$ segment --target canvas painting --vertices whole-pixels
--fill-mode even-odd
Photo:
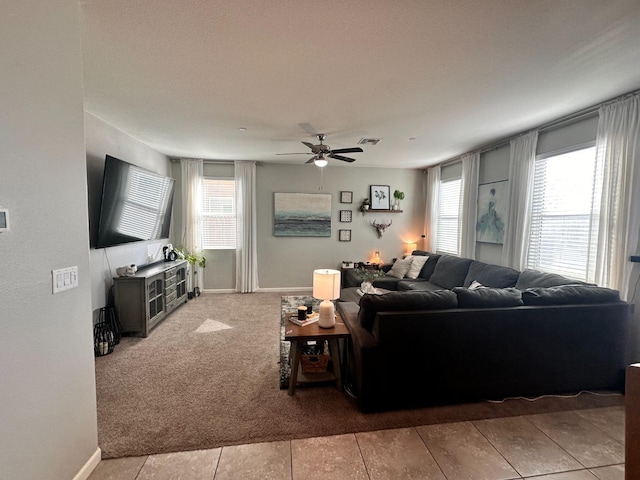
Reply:
[[[479,185],[478,194],[478,210],[476,230],[476,240],[479,242],[503,244],[508,202],[507,196],[508,192],[508,180],[485,184]]]
[[[275,193],[274,204],[274,236],[294,236],[331,237],[331,194],[283,193]]]

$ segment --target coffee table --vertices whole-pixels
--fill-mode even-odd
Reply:
[[[339,315],[336,313],[336,325],[329,329],[320,327],[317,322],[304,326],[299,326],[285,320],[285,340],[291,343],[289,358],[291,370],[288,393],[294,396],[297,383],[307,383],[324,382],[335,380],[338,389],[342,389],[340,355],[339,340],[347,338],[351,335]],[[304,373],[299,369],[303,346],[306,341],[328,342],[333,372],[313,373]]]

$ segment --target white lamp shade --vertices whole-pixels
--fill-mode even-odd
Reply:
[[[340,271],[329,269],[319,269],[313,271],[313,297],[323,300],[333,300],[340,297],[340,278],[341,274]]]

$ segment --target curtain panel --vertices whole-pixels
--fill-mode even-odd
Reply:
[[[622,297],[626,299],[629,280],[632,265],[628,261],[628,255],[636,253],[638,246],[638,230],[640,221],[636,218],[631,218],[631,206],[640,204],[640,185],[634,184],[634,176],[639,176],[640,154],[640,95],[633,96],[603,105],[599,108],[599,119],[596,146],[596,175],[602,179],[598,205],[599,221],[595,273],[596,284],[619,290]]]
[[[434,253],[436,252],[437,232],[438,210],[438,204],[440,180],[441,169],[440,164],[428,169],[426,189],[427,197],[425,213],[425,241],[424,250]]]
[[[182,245],[191,252],[195,253],[200,251],[202,246],[202,213],[203,191],[203,159],[180,159],[181,166],[182,208],[183,227],[182,238]]]
[[[480,152],[474,152],[462,156],[462,190],[461,188],[462,198],[460,204],[461,211],[459,228],[460,236],[460,257],[475,259],[476,241],[477,207],[479,175]]]
[[[256,180],[256,162],[250,161],[236,161],[235,165],[236,225],[236,291],[242,293],[254,292],[258,290],[257,247]]]
[[[502,255],[502,264],[517,270],[524,270],[527,265],[527,253],[531,215],[531,200],[534,183],[534,171],[538,132],[535,130],[510,141],[509,184],[508,190],[509,208],[505,230],[504,241]]]

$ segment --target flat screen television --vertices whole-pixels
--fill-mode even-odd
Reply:
[[[96,248],[102,248],[132,242],[169,238],[171,215],[174,191],[174,179],[131,164],[106,154],[103,180],[100,212]]]

